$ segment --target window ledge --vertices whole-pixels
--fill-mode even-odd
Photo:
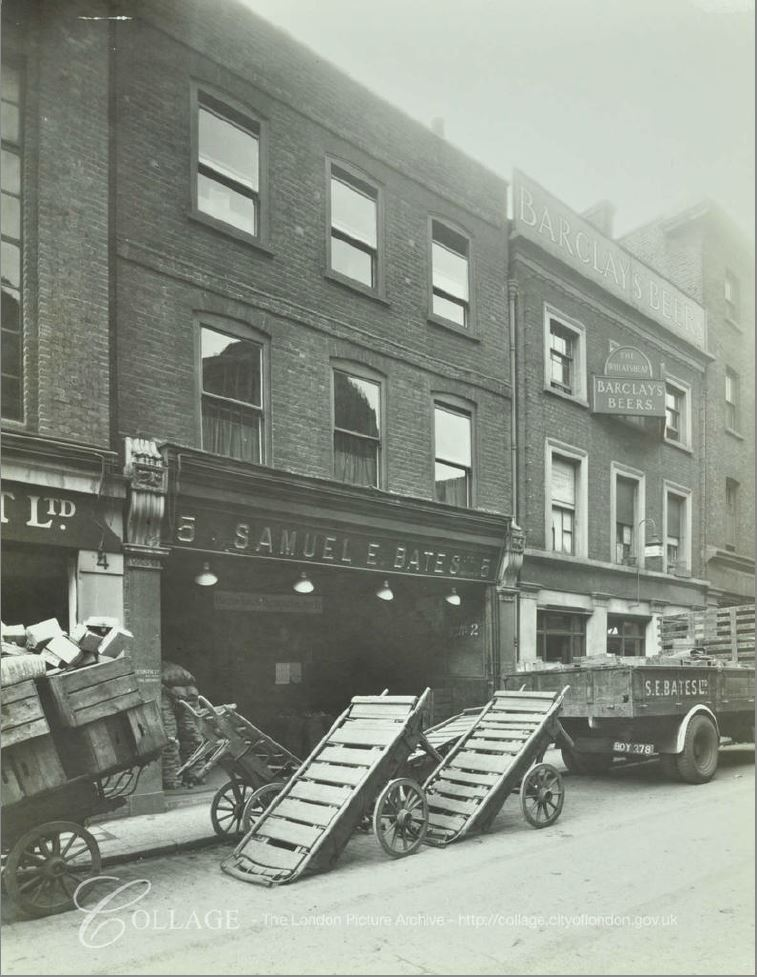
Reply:
[[[444,318],[433,313],[429,313],[427,317],[428,323],[434,326],[440,327],[456,334],[468,340],[476,342],[481,342],[481,337],[476,329],[463,327],[452,321]]]
[[[544,384],[544,392],[560,398],[583,408],[589,409],[590,405],[587,399],[583,397],[571,395],[552,387],[548,384]]]
[[[693,455],[693,450],[691,446],[668,438],[664,438],[664,443],[681,451],[690,455]]]
[[[744,436],[736,430],[730,427],[726,426],[725,429],[726,433],[740,441],[744,441]]]
[[[383,293],[374,289],[369,288],[359,282],[341,274],[331,269],[327,269],[324,273],[324,277],[328,280],[342,287],[346,288],[378,303],[388,307],[390,303]]]
[[[270,257],[274,257],[274,252],[266,242],[259,238],[196,209],[191,209],[188,214],[189,218],[224,235],[244,243]]]

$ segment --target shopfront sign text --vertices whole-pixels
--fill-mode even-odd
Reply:
[[[702,350],[706,348],[706,311],[687,295],[598,230],[524,174],[516,171],[514,178],[514,228],[516,233],[533,241],[549,253],[658,323],[677,336]]]
[[[333,530],[305,524],[272,519],[236,518],[210,509],[181,513],[177,519],[173,541],[176,546],[224,552],[253,557],[379,571],[387,573],[495,582],[501,550],[495,546],[461,546],[456,543],[439,539],[400,537],[378,531],[374,533]]]
[[[52,490],[48,487],[27,485],[23,483],[3,481],[0,493],[0,525],[5,538],[11,540],[86,549],[105,549],[112,553],[120,548],[120,541],[105,523],[105,517],[101,504],[94,496]]]

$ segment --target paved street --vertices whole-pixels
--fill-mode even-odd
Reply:
[[[4,974],[418,974],[705,974],[754,974],[754,774],[753,749],[731,747],[723,752],[719,774],[711,784],[699,787],[667,783],[655,763],[615,770],[607,778],[566,777],[567,797],[562,817],[554,827],[537,832],[523,821],[516,798],[510,798],[490,833],[443,850],[426,849],[398,863],[385,858],[371,835],[356,835],[334,872],[271,890],[246,885],[220,873],[221,848],[156,859],[109,869],[123,882],[148,879],[119,896],[121,902],[143,895],[139,903],[98,918],[82,931],[83,914],[75,912],[34,922],[10,919],[4,930]]]

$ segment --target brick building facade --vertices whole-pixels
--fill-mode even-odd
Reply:
[[[510,278],[517,364],[516,394],[518,477],[514,517],[526,532],[527,544],[520,582],[519,658],[523,662],[533,659],[569,661],[586,654],[655,654],[658,615],[707,603],[704,551],[704,394],[708,364],[704,309],[617,245],[597,226],[575,213],[521,173],[514,180]],[[609,385],[614,392],[601,408],[593,392],[594,377],[615,374]],[[634,371],[625,375],[609,366],[613,360],[622,368],[624,357]],[[649,413],[646,398],[656,396],[657,417]],[[661,547],[644,552],[657,539]]]
[[[714,358],[707,370],[704,404],[705,446],[705,575],[710,583],[712,597],[724,604],[754,600],[754,253],[752,245],[715,203],[705,202],[671,217],[655,221],[623,237],[623,244],[640,257],[651,262],[708,309],[708,349]]]

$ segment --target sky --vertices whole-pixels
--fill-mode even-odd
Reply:
[[[506,178],[519,167],[578,212],[605,198],[615,205],[615,234],[622,234],[662,214],[672,214],[705,198],[715,199],[754,241],[754,0],[369,0],[243,0],[247,5],[415,119],[428,125],[437,116],[444,120],[446,139]]]

